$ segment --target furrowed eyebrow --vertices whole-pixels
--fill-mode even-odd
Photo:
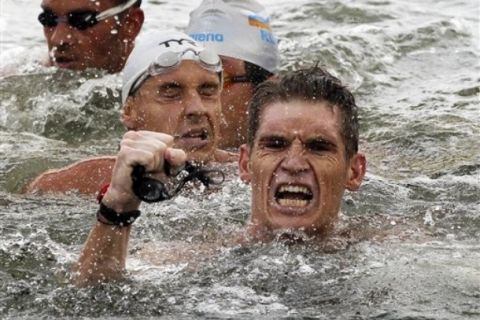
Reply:
[[[332,145],[334,145],[336,144],[329,139],[319,136],[318,137],[308,138],[306,141],[306,143],[311,142],[319,142]]]
[[[278,135],[264,135],[266,136],[261,136],[259,139],[259,141],[263,141],[280,140],[286,140],[286,138],[282,136]]]
[[[203,83],[198,87],[201,87],[206,88],[211,87],[220,88],[220,83],[212,81],[207,81]]]
[[[333,150],[337,149],[337,144],[323,137],[313,137],[315,138],[310,138],[308,139],[304,142],[305,146],[309,147],[313,147],[315,146]]]
[[[290,143],[290,142],[286,137],[278,135],[267,135],[259,138],[258,143],[259,146],[268,147],[287,147]]]
[[[171,82],[167,82],[160,85],[159,88],[160,90],[164,89],[177,88],[182,88],[182,86],[177,82],[173,81]]]

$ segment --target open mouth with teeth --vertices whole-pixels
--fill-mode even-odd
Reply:
[[[200,130],[190,131],[180,136],[181,139],[194,139],[202,141],[207,140],[208,140],[208,131],[205,129]]]
[[[180,138],[190,138],[203,140],[207,140],[209,136],[208,133],[209,132],[205,129],[202,130],[193,132],[189,132],[181,136],[183,137]]]
[[[311,202],[313,198],[313,194],[311,190],[307,187],[302,185],[280,185],[277,189],[274,195],[276,203],[282,207],[303,208],[307,207]]]
[[[193,150],[202,148],[206,146],[210,143],[210,136],[209,131],[205,128],[195,130],[191,130],[177,136],[178,140],[177,143],[179,147],[184,148],[188,150]]]

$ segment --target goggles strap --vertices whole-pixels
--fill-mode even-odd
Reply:
[[[97,20],[102,20],[116,15],[124,11],[134,5],[138,0],[129,0],[129,1],[121,5],[113,7],[98,14],[96,17]]]

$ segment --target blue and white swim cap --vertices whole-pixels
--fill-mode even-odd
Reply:
[[[254,0],[204,0],[199,7],[194,10],[190,13],[190,20],[186,32],[188,34],[199,43],[203,43],[206,48],[211,48],[221,55],[247,61],[263,68],[272,73],[276,73],[279,63],[278,42],[272,31],[270,24],[270,19],[266,12],[264,7]]]
[[[159,63],[158,59],[164,57],[166,53],[178,53],[177,60],[196,60],[203,63],[202,55],[198,53],[204,51],[210,54],[210,60],[215,58],[219,65],[212,65],[212,71],[217,73],[222,77],[222,68],[220,59],[217,54],[213,49],[207,49],[184,33],[172,30],[165,31],[157,31],[149,33],[136,43],[135,47],[128,58],[123,71],[122,103],[124,104],[131,93],[136,88],[146,79],[145,75],[151,69],[153,65]],[[172,61],[176,63],[181,61]]]

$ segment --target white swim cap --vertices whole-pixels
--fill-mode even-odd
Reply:
[[[159,75],[162,69],[166,71],[179,64],[183,60],[196,60],[203,66],[213,72],[219,73],[221,77],[222,67],[220,59],[216,53],[210,49],[206,50],[203,46],[198,43],[186,34],[178,31],[163,31],[151,33],[147,35],[136,44],[129,57],[123,70],[122,104],[124,104],[132,91],[139,87],[152,71]]]
[[[276,73],[279,62],[279,58],[277,40],[273,34],[270,25],[270,20],[265,11],[264,7],[254,0],[204,0],[199,7],[190,13],[190,20],[186,32],[195,40],[202,43],[208,48],[212,48],[220,55],[231,57],[250,62],[272,73]]]

